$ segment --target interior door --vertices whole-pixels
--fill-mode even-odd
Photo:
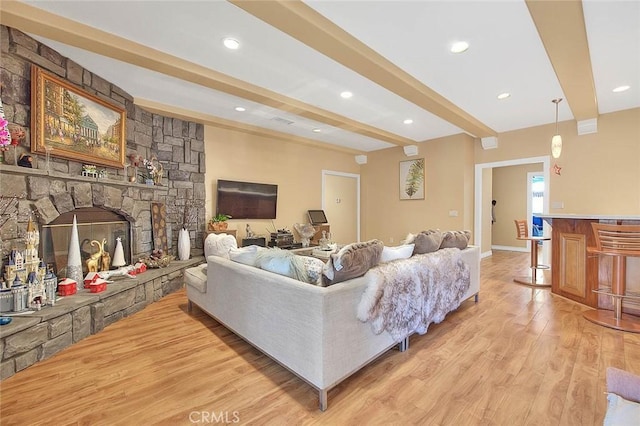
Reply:
[[[323,176],[323,208],[330,226],[332,240],[337,243],[342,244],[346,244],[359,241],[359,175],[330,172],[324,171]]]

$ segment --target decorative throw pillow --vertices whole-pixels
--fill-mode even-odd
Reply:
[[[438,250],[441,246],[443,236],[440,230],[436,229],[437,230],[431,230],[423,231],[416,235],[414,241],[415,245],[413,254],[422,254],[434,252]]]
[[[412,256],[415,244],[407,244],[394,247],[390,247],[384,246],[381,254],[380,263],[386,263],[394,260],[410,258]]]
[[[291,252],[277,248],[264,250],[259,252],[256,257],[256,266],[260,268],[280,275],[291,276],[291,263],[295,254]]]
[[[439,248],[454,248],[465,249],[468,245],[471,235],[471,233],[468,229],[463,231],[447,231],[443,234],[441,243]]]
[[[204,251],[205,257],[212,255],[222,257],[228,259],[229,257],[229,251],[233,248],[237,248],[237,241],[235,237],[231,235],[225,234],[215,234],[211,233],[213,234],[209,234],[205,240],[204,247]]]
[[[258,252],[269,249],[255,245],[251,245],[246,247],[236,248],[232,248],[229,252],[229,256],[230,260],[250,266],[256,266],[256,259]]]
[[[323,283],[327,286],[364,275],[370,268],[376,266],[379,262],[384,245],[381,240],[372,240],[366,242],[350,244],[344,247],[336,254],[332,254],[329,259],[323,270]]]
[[[315,285],[321,285],[322,268],[325,266],[322,260],[306,256],[298,256],[289,251],[276,248],[268,249],[263,249],[258,252],[256,259],[256,265],[262,269],[281,275],[290,277],[297,280]]]
[[[638,419],[640,419],[640,403],[638,403],[627,400],[620,396],[613,393],[608,393],[607,397],[608,403],[608,408],[603,423],[604,426],[635,425],[637,425]]]
[[[308,256],[297,256],[300,258],[303,265],[304,275],[301,280],[308,283],[319,286],[322,286],[322,273],[325,263],[320,259]]]

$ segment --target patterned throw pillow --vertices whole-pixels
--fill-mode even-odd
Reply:
[[[318,286],[322,286],[322,273],[325,263],[320,259],[308,256],[298,256],[302,258],[303,263],[303,267],[305,274],[303,281]]]
[[[414,249],[413,254],[424,254],[434,252],[438,250],[441,246],[443,236],[440,230],[436,229],[437,230],[431,230],[423,231],[416,235],[414,241],[415,246]]]
[[[468,245],[471,235],[471,233],[468,229],[463,231],[446,231],[443,236],[440,248],[454,248],[465,249]]]
[[[370,268],[375,266],[379,263],[384,245],[381,240],[371,240],[366,242],[350,244],[344,247],[336,254],[332,254],[329,259],[323,270],[323,285],[327,286],[364,275]]]

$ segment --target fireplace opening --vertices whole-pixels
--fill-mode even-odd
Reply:
[[[76,216],[83,272],[83,277],[89,270],[87,261],[102,248],[113,259],[116,246],[117,238],[121,239],[126,264],[130,264],[132,250],[131,239],[131,229],[130,224],[125,217],[115,212],[97,207],[81,208],[62,214],[48,224],[43,226],[40,233],[40,256],[43,261],[53,267],[55,274],[59,277],[65,277],[68,258],[68,252],[74,215]],[[99,270],[103,270],[102,265],[98,265]]]

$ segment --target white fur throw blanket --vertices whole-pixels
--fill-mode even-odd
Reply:
[[[386,329],[394,339],[400,340],[414,332],[425,334],[431,323],[440,323],[448,313],[458,308],[463,296],[470,286],[470,273],[468,265],[461,259],[460,250],[456,248],[445,248],[432,253],[416,255],[408,259],[382,264],[367,273],[369,281],[358,307],[358,319],[363,322],[369,321],[375,334],[380,334]]]

